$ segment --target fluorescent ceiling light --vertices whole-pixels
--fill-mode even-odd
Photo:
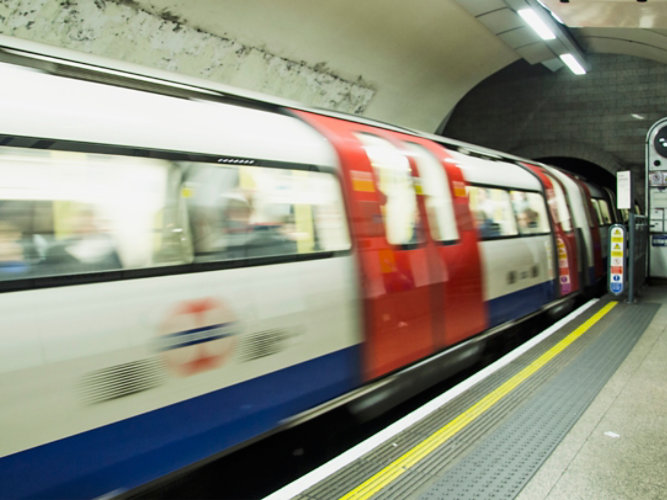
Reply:
[[[528,8],[518,10],[518,13],[526,22],[542,39],[547,40],[551,40],[556,38],[555,34],[551,30],[535,11],[529,8]]]
[[[583,67],[572,54],[568,53],[560,55],[560,58],[568,67],[575,75],[582,75],[586,73],[586,71]]]

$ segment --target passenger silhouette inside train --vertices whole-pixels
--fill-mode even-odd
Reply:
[[[16,279],[24,277],[30,272],[30,266],[25,257],[22,242],[22,234],[18,227],[10,222],[6,221],[0,220],[0,279]]]
[[[282,223],[251,223],[252,208],[251,203],[243,194],[237,194],[226,195],[228,201],[225,210],[226,241],[227,247],[225,254],[227,258],[257,257],[275,255],[292,254],[297,252],[296,242],[288,238],[282,231]]]
[[[482,238],[494,237],[500,235],[500,225],[497,223],[483,211],[480,210],[475,212],[475,219],[476,227]]]
[[[537,212],[529,208],[527,208],[521,212],[517,213],[517,220],[519,228],[520,233],[524,234],[536,232],[538,230],[538,226],[537,222],[538,216]]]
[[[70,235],[64,239],[57,241],[46,250],[44,263],[49,274],[56,274],[90,272],[94,272],[117,269],[122,267],[112,236],[103,227],[103,223],[92,207],[85,207],[77,210],[68,220],[70,224]]]
[[[511,191],[512,202],[512,206],[516,214],[517,221],[520,234],[529,234],[539,232],[539,214],[535,210],[531,208],[527,193],[516,191]]]
[[[474,212],[476,227],[482,238],[486,238],[499,236],[501,233],[500,224],[496,222],[493,216],[495,205],[488,190],[485,188],[476,188],[476,200]]]

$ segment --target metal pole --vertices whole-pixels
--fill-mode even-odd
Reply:
[[[630,210],[629,217],[629,227],[628,250],[628,278],[629,284],[628,299],[628,303],[634,303],[635,273],[635,249],[636,251],[635,242],[636,235],[635,228],[635,214]]]

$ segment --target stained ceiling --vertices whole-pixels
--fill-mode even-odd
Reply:
[[[30,0],[0,0],[0,33],[105,56],[199,76],[191,60],[207,59],[210,39],[238,43],[241,51],[252,50],[269,58],[263,61],[253,58],[230,69],[237,72],[218,81],[282,97],[301,99],[288,71],[271,73],[273,60],[281,59],[287,65],[304,65],[313,75],[324,69],[325,75],[347,82],[361,82],[372,96],[362,111],[364,116],[433,132],[464,95],[488,76],[522,58],[530,64],[542,64],[553,71],[567,71],[558,55],[571,52],[585,63],[587,53],[629,54],[667,64],[667,0],[464,0],[337,0],[333,2],[315,2],[311,0],[99,0],[42,0],[36,8]],[[528,6],[538,11],[558,35],[552,40],[541,40],[517,13]],[[257,64],[266,74],[260,85]],[[173,68],[175,56],[180,56],[181,65]],[[310,104],[316,100],[304,95],[303,102]]]
[[[191,25],[220,36],[233,36],[245,42],[264,44],[276,53],[313,63],[325,61],[329,67],[377,82],[377,86],[394,92],[378,92],[375,103],[368,109],[368,115],[396,122],[395,116],[402,116],[402,123],[432,130],[437,126],[435,115],[425,119],[417,116],[432,111],[443,116],[469,90],[486,77],[521,57],[532,64],[542,63],[555,72],[564,66],[558,58],[559,52],[574,51],[585,59],[587,53],[627,54],[667,63],[667,0],[569,0],[416,0],[409,2],[401,0],[341,0],[325,3],[306,0],[255,0],[251,2],[235,0],[134,0],[136,4],[154,12],[168,12]],[[542,41],[516,13],[523,7],[534,7],[548,17],[560,33],[556,41]],[[411,99],[409,108],[398,101],[406,93],[425,96],[422,104]],[[433,95],[440,94],[441,107],[434,107]],[[557,16],[551,17],[548,8]]]

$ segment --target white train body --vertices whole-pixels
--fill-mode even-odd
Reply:
[[[573,179],[555,169],[549,170],[564,184],[570,200],[554,200],[542,176],[514,159],[441,143],[432,136],[226,94],[220,87],[164,74],[141,76],[136,69],[98,71],[109,65],[71,62],[71,55],[0,37],[0,256],[0,483],[6,497],[92,497],[125,491],[236,448],[277,429],[293,418],[311,416],[326,406],[358,400],[377,386],[397,401],[418,386],[433,384],[433,373],[450,373],[482,352],[487,332],[569,299],[584,289],[558,287],[558,280],[571,271],[549,207],[558,201],[580,231],[588,285],[593,285],[594,240],[583,191]]]

